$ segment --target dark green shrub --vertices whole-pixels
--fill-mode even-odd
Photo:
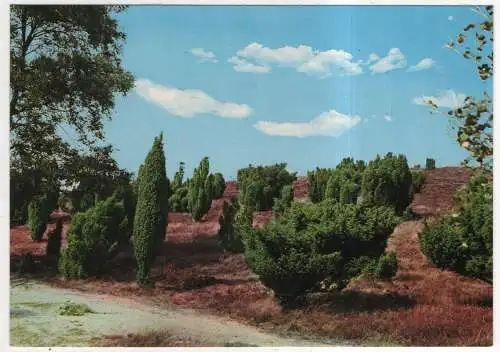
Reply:
[[[273,209],[273,213],[276,215],[280,215],[284,213],[286,209],[290,207],[294,197],[293,190],[293,186],[289,185],[285,185],[282,189],[281,196],[279,199],[275,199]]]
[[[333,169],[326,169],[316,168],[316,170],[308,172],[308,183],[309,199],[314,203],[320,202],[325,198],[325,194],[327,187],[328,182],[332,174]],[[328,192],[330,199],[334,198],[333,193],[335,189],[330,186],[330,190]]]
[[[388,252],[383,255],[379,258],[375,272],[375,276],[379,279],[389,280],[395,277],[397,273],[398,267],[398,263],[397,258],[395,252]]]
[[[322,281],[327,280],[338,289],[342,289],[352,277],[359,274],[362,269],[356,269],[355,261],[361,257],[365,257],[365,264],[371,259],[379,257],[385,249],[387,238],[398,221],[392,209],[385,207],[368,208],[353,204],[342,204],[332,201],[325,201],[317,204],[308,204],[293,202],[291,207],[281,216],[260,229],[244,227],[242,232],[245,245],[245,258],[252,269],[259,277],[263,284],[272,289],[283,305],[288,306],[301,303],[307,293],[317,289]]]
[[[195,168],[192,179],[190,181],[188,187],[188,206],[194,220],[197,221],[201,219],[208,211],[210,209],[212,197],[212,179],[209,175],[209,161],[208,157],[204,157],[201,161],[198,168]]]
[[[412,177],[408,166],[406,157],[402,155],[395,156],[391,153],[389,153],[383,158],[378,157],[370,162],[363,174],[361,193],[363,204],[368,206],[381,205],[394,207],[396,213],[401,214],[411,201],[412,195]]]
[[[49,258],[50,257],[58,258],[60,255],[62,236],[62,230],[63,226],[61,218],[56,221],[56,226],[54,231],[49,233],[48,236],[48,240],[46,250],[46,254]]]
[[[431,158],[426,158],[425,168],[428,169],[435,169],[436,165],[436,163],[435,159]]]
[[[123,208],[123,204],[113,197],[111,197],[103,201],[99,201],[96,205],[85,212],[74,214],[70,229],[68,233],[68,241],[67,248],[62,250],[59,262],[59,269],[62,275],[66,277],[76,278],[99,275],[105,270],[106,262],[116,253],[115,249],[127,240],[128,236],[127,231],[127,219]]]
[[[226,187],[226,183],[222,174],[217,172],[214,176],[213,189],[213,198],[216,199],[221,198],[223,195]]]
[[[165,233],[168,222],[168,198],[167,181],[165,165],[165,155],[163,149],[163,133],[155,139],[151,150],[148,154],[139,175],[137,201],[133,232],[133,243],[134,251],[137,263],[137,281],[141,284],[148,284],[150,268],[165,239]]]
[[[46,224],[50,213],[49,213],[47,205],[47,201],[46,197],[36,197],[29,203],[28,210],[28,226],[31,232],[31,236],[34,241],[41,241],[44,233],[46,229]]]
[[[363,161],[355,161],[351,158],[345,158],[333,169],[316,169],[316,171],[308,173],[309,181],[313,183],[313,196],[309,198],[314,202],[318,202],[324,199],[329,199],[339,201],[345,204],[350,203],[356,203],[359,195],[362,176],[366,166]]]
[[[243,244],[240,235],[235,230],[234,224],[236,215],[238,210],[237,202],[230,203],[224,202],[223,213],[219,218],[220,230],[219,228],[218,237],[219,243],[222,249],[225,251],[236,253],[240,253],[243,252]]]
[[[422,186],[423,186],[425,179],[425,173],[422,171],[413,171],[411,172],[412,180],[412,192],[413,194],[421,192],[420,191]]]
[[[282,163],[268,166],[259,166],[255,167],[251,165],[249,167],[238,170],[237,179],[237,185],[240,192],[240,203],[253,210],[259,211],[272,210],[274,199],[280,197],[282,188],[286,185],[291,185],[296,179],[296,173],[289,173],[286,169],[286,164]]]
[[[491,172],[479,169],[471,178],[464,189],[457,192],[456,198],[458,210],[455,216],[448,216],[425,228],[421,235],[420,241],[422,251],[432,263],[439,267],[453,270],[460,273],[482,279],[491,282],[493,278],[492,264],[493,252],[493,184]]]
[[[465,266],[465,262],[467,255],[466,245],[463,241],[464,229],[458,220],[452,217],[446,217],[430,225],[425,227],[420,235],[420,245],[422,251],[432,263],[441,268],[448,268],[453,269],[459,272],[464,272]]]
[[[173,212],[188,212],[188,188],[183,186],[181,187],[176,189],[175,193],[170,196],[169,200],[169,209]]]

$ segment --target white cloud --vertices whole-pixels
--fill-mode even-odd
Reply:
[[[370,68],[372,74],[388,72],[397,69],[403,68],[407,65],[406,59],[403,53],[397,48],[393,48],[388,51],[388,56],[381,58],[373,64]]]
[[[435,66],[435,61],[430,58],[425,58],[423,59],[415,65],[409,67],[407,71],[410,72],[415,72],[429,69],[434,66]]]
[[[392,118],[390,115],[385,115],[384,118],[387,122],[392,122],[393,119]]]
[[[368,58],[368,60],[363,64],[368,65],[369,65],[379,60],[380,60],[380,58],[377,54],[373,53],[371,53]]]
[[[214,53],[210,51],[206,51],[202,48],[194,48],[190,50],[191,54],[199,58],[201,63],[202,62],[211,62],[215,63],[218,62]]]
[[[284,122],[258,121],[253,127],[267,135],[274,136],[304,137],[313,136],[326,136],[337,137],[341,135],[346,131],[356,126],[362,119],[358,116],[351,116],[340,113],[334,110],[330,110],[321,114],[308,122]]]
[[[257,65],[247,61],[239,58],[235,56],[234,56],[229,59],[228,58],[228,62],[234,64],[234,70],[238,72],[262,73],[268,73],[272,70],[269,66],[263,65]]]
[[[353,61],[353,57],[351,53],[341,50],[332,49],[324,51],[316,50],[309,46],[301,45],[295,47],[291,46],[286,46],[274,49],[266,47],[259,43],[253,42],[237,52],[237,56],[233,60],[235,65],[235,71],[241,59],[245,64],[253,61],[262,66],[270,69],[270,65],[275,65],[294,68],[299,72],[305,73],[311,75],[316,75],[322,78],[327,77],[335,73],[342,75],[357,75],[363,73],[360,61]],[[254,71],[244,71],[248,73]]]
[[[457,108],[463,105],[466,97],[466,95],[461,93],[457,93],[452,90],[441,91],[437,96],[425,96],[417,97],[413,99],[413,103],[419,105],[426,105],[431,102],[439,107],[453,109]]]
[[[161,106],[174,115],[184,117],[191,117],[202,114],[211,114],[228,118],[245,118],[252,114],[253,110],[246,104],[238,104],[230,102],[221,102],[213,98],[201,90],[196,90],[188,89],[184,90],[173,87],[158,85],[146,79],[138,79],[135,84],[135,91],[142,97]]]
[[[449,21],[453,21],[454,19],[454,17],[450,15],[448,18]]]

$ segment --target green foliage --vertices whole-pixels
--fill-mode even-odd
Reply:
[[[165,156],[163,148],[163,133],[155,139],[151,150],[148,154],[140,170],[138,184],[137,203],[134,222],[133,235],[133,241],[134,251],[137,263],[137,281],[142,284],[146,284],[149,279],[149,270],[156,257],[156,253],[160,248],[165,239],[165,233],[168,220],[168,198],[167,181],[165,165]]]
[[[223,214],[219,218],[220,230],[219,228],[218,237],[219,243],[222,249],[225,251],[236,253],[240,253],[244,251],[242,240],[240,236],[236,231],[234,225],[236,215],[239,209],[237,200],[236,200],[231,203],[224,202],[223,210]]]
[[[179,165],[179,168],[177,172],[175,173],[174,178],[172,184],[172,192],[175,193],[176,191],[177,190],[183,186],[183,181],[185,170],[185,163],[181,161]]]
[[[252,269],[259,277],[264,285],[272,289],[279,300],[285,305],[299,304],[306,293],[318,289],[321,282],[327,280],[338,289],[345,287],[349,280],[360,273],[362,267],[374,258],[378,258],[384,251],[388,235],[391,233],[398,220],[392,208],[384,207],[368,208],[353,204],[343,204],[330,200],[315,204],[307,204],[296,202],[281,216],[272,221],[260,230],[249,226],[243,227],[242,233],[245,246],[245,257]],[[359,264],[362,257],[365,264]]]
[[[117,201],[113,196],[103,201],[99,201],[96,205],[85,212],[74,214],[68,236],[68,245],[61,253],[61,257],[59,261],[59,269],[62,275],[66,277],[77,278],[98,275],[104,271],[107,260],[111,258],[114,253],[114,249],[127,240],[127,219],[121,202]]]
[[[420,191],[422,186],[423,186],[425,179],[425,173],[422,171],[413,171],[411,172],[412,182],[412,192],[413,194],[421,192]]]
[[[84,6],[66,5],[60,6],[12,5],[10,15],[10,111],[11,151],[14,155],[26,157],[38,168],[37,162],[45,156],[55,160],[71,148],[70,144],[63,142],[58,129],[69,125],[76,133],[78,141],[88,146],[103,138],[103,121],[112,117],[115,99],[119,93],[126,94],[133,86],[133,76],[123,69],[121,57],[125,34],[119,30],[116,13],[122,11],[125,7],[107,6]]]
[[[455,125],[457,142],[469,152],[469,157],[465,160],[466,164],[472,161],[476,161],[479,165],[492,169],[493,149],[493,102],[488,93],[484,92],[482,98],[467,96],[462,105],[448,111],[447,114]],[[473,61],[477,69],[478,76],[482,81],[486,81],[493,77],[494,65],[493,43],[494,39],[494,6],[477,6],[474,11],[480,15],[480,22],[468,24],[456,38],[448,44],[448,48],[453,50],[466,59]],[[434,111],[444,113],[436,103],[430,98],[427,102]]]
[[[328,180],[332,184],[334,180],[330,181],[331,175],[333,171],[332,169],[328,169],[316,168],[316,170],[308,172],[307,177],[308,175],[309,199],[314,203],[322,201],[325,197],[325,193],[327,188]],[[328,196],[333,198],[334,190],[335,188],[331,185],[328,191]]]
[[[391,153],[389,153],[383,158],[378,157],[370,162],[363,174],[361,193],[363,204],[370,206],[378,205],[393,206],[397,213],[401,214],[410,202],[411,198],[412,177],[408,166],[406,157],[402,155],[395,156]]]
[[[428,169],[435,169],[436,165],[436,163],[435,159],[431,158],[426,158],[425,168]]]
[[[226,183],[222,174],[217,172],[214,176],[213,187],[213,198],[216,199],[221,198],[223,195],[226,187]]]
[[[48,218],[50,214],[48,210],[47,201],[47,197],[37,197],[29,203],[28,210],[28,226],[31,232],[31,236],[34,241],[41,241],[44,233],[46,229],[46,225]]]
[[[281,197],[277,199],[276,198],[274,202],[273,211],[274,215],[279,215],[283,214],[286,210],[286,209],[290,208],[292,202],[294,197],[293,189],[293,185],[285,185],[282,189],[281,193]]]
[[[493,181],[490,173],[484,170],[478,170],[468,183],[465,189],[461,190],[457,193],[458,213],[454,216],[444,217],[435,223],[428,226],[422,231],[420,242],[422,251],[432,263],[439,267],[449,269],[488,281],[492,281],[493,277],[492,267],[493,249]]]
[[[240,192],[240,203],[245,205],[248,208],[254,211],[272,210],[274,199],[280,197],[282,188],[286,185],[291,185],[296,179],[296,173],[289,173],[286,169],[286,163],[282,163],[268,166],[256,166],[249,165],[249,167],[238,170],[237,177],[237,185]]]
[[[172,212],[188,212],[188,188],[183,186],[176,189],[169,199],[169,207]]]
[[[188,207],[194,220],[197,221],[201,219],[208,211],[210,209],[212,197],[212,190],[213,176],[209,175],[209,161],[208,157],[204,157],[201,161],[198,168],[195,168],[192,179],[190,181],[188,187]]]
[[[63,227],[61,218],[60,220],[59,218],[56,222],[55,232],[50,232],[48,236],[48,240],[46,250],[46,255],[50,257],[53,257],[58,258],[60,255],[62,236],[62,229]]]
[[[71,302],[66,302],[66,303],[59,307],[59,315],[66,316],[82,316],[89,313],[95,313],[88,305],[84,304],[79,304]]]
[[[326,199],[330,199],[339,201],[345,204],[350,203],[356,203],[359,195],[362,176],[366,166],[363,161],[355,161],[351,158],[345,158],[333,169],[322,169],[318,168],[314,171],[308,173],[309,188],[310,190],[310,198],[312,202],[316,203]]]
[[[381,256],[378,261],[375,272],[375,276],[379,279],[389,280],[395,277],[398,269],[398,263],[397,258],[395,252],[388,252]]]

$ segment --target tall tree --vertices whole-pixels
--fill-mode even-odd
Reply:
[[[447,113],[454,123],[456,128],[456,141],[469,152],[469,156],[464,163],[474,161],[488,169],[492,169],[493,145],[493,107],[492,100],[488,93],[484,92],[482,97],[467,96],[462,104],[456,108],[448,111]],[[473,61],[480,79],[485,82],[493,77],[494,66],[493,45],[494,37],[493,33],[494,29],[494,6],[478,6],[472,10],[482,17],[478,23],[469,24],[457,35],[456,40],[451,41],[447,46],[466,59]],[[431,98],[427,102],[436,111],[442,110]]]
[[[137,203],[133,230],[134,240],[133,244],[137,263],[137,281],[142,284],[146,284],[149,280],[149,271],[155,259],[157,251],[165,238],[165,231],[168,220],[168,200],[165,164],[165,156],[163,148],[163,136],[161,133],[160,136],[155,138],[152,148],[140,169],[138,181],[138,186]]]
[[[64,142],[60,136],[68,129],[75,133],[76,142],[84,149],[104,139],[103,128],[103,120],[110,117],[114,107],[115,98],[118,93],[125,94],[133,87],[133,76],[122,68],[121,57],[125,34],[119,30],[117,21],[114,15],[124,10],[125,6],[91,6],[71,5],[57,6],[35,5],[12,5],[10,20],[10,62],[11,66],[10,85],[10,145],[11,157],[16,163],[16,168],[43,169],[42,163],[48,160],[59,163],[61,158],[72,148],[70,144]]]

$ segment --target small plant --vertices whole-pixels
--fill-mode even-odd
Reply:
[[[59,315],[68,316],[82,316],[89,313],[95,313],[88,305],[84,304],[79,304],[69,301],[68,301],[59,307]]]
[[[378,279],[389,280],[395,277],[398,269],[398,263],[397,258],[395,252],[388,252],[381,256],[376,266],[375,275]]]

